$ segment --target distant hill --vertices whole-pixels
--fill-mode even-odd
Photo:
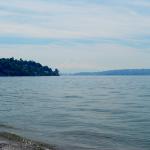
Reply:
[[[103,75],[107,75],[107,76],[111,75],[115,76],[116,75],[150,75],[150,69],[123,69],[125,70],[121,69],[123,70],[111,70],[99,72],[83,72],[73,74],[75,75],[86,75],[93,76],[91,75],[96,76],[97,75],[98,76]]]
[[[12,58],[1,58],[0,61],[0,76],[59,76],[59,72],[58,69],[53,70],[47,66],[43,66],[39,63],[37,63],[33,61],[26,61],[21,59],[19,60]]]

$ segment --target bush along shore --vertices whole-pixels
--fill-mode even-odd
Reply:
[[[39,142],[34,141],[24,138],[12,133],[2,132],[0,134],[0,150],[56,150],[56,147],[51,145]]]
[[[18,60],[13,58],[1,58],[0,61],[0,76],[59,76],[59,70],[57,69],[56,68],[53,72],[53,70],[47,66],[42,66],[41,64],[34,61],[30,61],[22,60],[23,59]]]

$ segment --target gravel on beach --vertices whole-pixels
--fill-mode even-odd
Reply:
[[[30,140],[19,136],[15,134],[11,133],[2,132],[1,134],[0,132],[0,150],[56,150],[55,147],[56,146],[52,146],[48,144],[43,143]]]

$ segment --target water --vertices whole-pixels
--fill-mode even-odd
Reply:
[[[138,150],[150,150],[150,77],[141,76],[123,77],[119,76],[115,77],[65,77],[12,77],[0,78],[0,131],[13,132],[26,137],[36,140],[41,141],[55,145],[62,150]]]

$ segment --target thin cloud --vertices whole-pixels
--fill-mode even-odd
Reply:
[[[149,12],[150,2],[147,0],[136,0],[132,1],[126,0],[91,0],[93,1],[85,0],[28,0],[24,1],[16,0],[6,0],[0,2],[0,48],[1,56],[7,56],[12,55],[18,57],[33,58],[48,64],[56,65],[69,70],[73,67],[76,71],[78,67],[81,69],[95,69],[99,67],[102,68],[118,68],[126,66],[130,67],[147,66],[150,60],[150,56],[146,54],[150,49],[149,34],[150,36],[150,10]],[[12,53],[8,48],[15,47]],[[106,59],[103,61],[99,61],[99,59]],[[132,60],[127,59],[131,56]],[[25,47],[31,51],[25,50]],[[79,56],[78,59],[73,56]],[[92,64],[87,65],[89,61]],[[34,50],[36,46],[38,50]],[[66,64],[70,63],[70,67]],[[109,61],[104,61],[109,59]],[[78,65],[83,63],[83,65]],[[63,61],[64,65],[62,65]]]
[[[123,6],[118,5],[122,8],[121,9],[115,6],[110,6],[108,2],[108,4],[98,4],[89,5],[88,3],[83,5],[77,5],[65,4],[54,2],[52,3],[48,1],[27,1],[23,2],[16,0],[12,3],[8,0],[0,3],[0,5],[9,6],[5,13],[9,13],[7,11],[10,10],[16,14],[6,14],[0,21],[1,22],[0,27],[0,32],[3,36],[3,34],[12,34],[33,37],[37,37],[72,38],[76,37],[81,38],[91,37],[125,38],[134,37],[137,35],[141,35],[150,34],[150,28],[149,24],[150,24],[149,16],[143,16],[139,14],[133,13],[133,10],[125,7],[122,9]],[[23,11],[21,13],[18,9]],[[4,14],[4,8],[3,11]]]

